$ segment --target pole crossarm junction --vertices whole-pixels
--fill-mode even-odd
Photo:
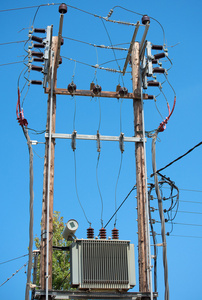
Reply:
[[[145,299],[145,300],[150,298],[147,297],[150,297],[150,293],[146,292],[128,292],[124,293],[116,292],[101,292],[81,291],[65,291],[53,290],[49,290],[49,296],[53,299],[62,299],[60,300],[67,299],[129,299],[134,300]],[[34,295],[34,299],[39,299],[45,294],[45,290],[35,290]],[[154,298],[158,297],[158,293],[154,292],[153,295]]]
[[[57,139],[55,138],[62,139],[72,139],[72,134],[54,133],[52,133],[51,136],[52,138]],[[92,135],[76,134],[76,139],[85,140],[97,140],[97,135]],[[105,141],[118,141],[119,143],[120,137],[118,136],[104,136],[100,135],[99,138],[100,140]],[[142,137],[128,137],[124,136],[123,139],[124,142],[143,142],[143,141]],[[49,134],[47,132],[45,135],[45,138],[49,138]]]
[[[74,96],[74,95],[78,96],[97,97],[111,98],[115,98],[120,99],[118,98],[124,99],[128,99],[141,100],[141,94],[128,93],[127,95],[123,96],[120,97],[119,93],[117,92],[106,91],[102,91],[98,94],[94,94],[92,90],[76,90],[75,92],[71,93],[66,89],[60,88],[55,88],[54,90],[54,94],[61,95],[67,95]],[[45,88],[45,93],[48,94],[50,93],[50,88]],[[148,99],[148,94],[143,94],[143,99],[146,100]]]

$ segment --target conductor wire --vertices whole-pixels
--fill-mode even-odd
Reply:
[[[89,224],[91,227],[91,221],[90,223],[87,217],[84,209],[81,203],[79,196],[77,184],[77,175],[76,160],[76,151],[74,151],[74,159],[75,175],[75,186],[77,198],[80,206],[82,210],[86,220]]]

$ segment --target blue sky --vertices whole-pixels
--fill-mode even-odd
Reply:
[[[27,144],[22,131],[16,120],[17,82],[20,74],[24,67],[23,63],[4,65],[8,63],[22,61],[25,54],[22,43],[2,45],[10,42],[27,40],[28,30],[32,23],[37,8],[1,12],[7,9],[46,4],[46,1],[11,1],[0,4],[1,41],[0,45],[1,57],[0,61],[1,83],[1,122],[2,126],[1,137],[1,217],[1,262],[26,254],[29,241],[29,165]],[[159,134],[156,148],[157,156],[157,168],[161,168],[200,142],[201,114],[201,73],[200,50],[202,45],[201,34],[201,1],[127,1],[91,1],[71,1],[68,4],[92,13],[105,17],[111,8],[118,5],[142,14],[147,14],[159,21],[164,28],[169,55],[173,65],[168,76],[169,80],[176,92],[177,98],[176,108],[164,132]],[[196,297],[201,293],[201,261],[200,257],[202,244],[201,217],[202,210],[201,163],[201,148],[199,147],[191,153],[165,170],[163,174],[171,178],[180,190],[180,202],[179,211],[174,222],[183,224],[175,224],[171,236],[167,237],[170,299],[188,299]],[[126,100],[122,102],[115,99],[100,99],[92,98],[57,96],[56,133],[72,133],[76,102],[75,128],[79,134],[96,134],[98,128],[101,108],[101,117],[100,134],[120,136],[120,114],[124,136],[134,136],[132,100]],[[79,205],[75,189],[75,178],[74,157],[70,140],[56,140],[55,165],[54,209],[60,212],[66,222],[73,217],[79,222],[78,238],[85,238],[88,224]],[[77,185],[80,199],[89,219],[97,234],[101,226],[101,203],[96,180],[97,150],[95,141],[77,141],[76,160]],[[102,142],[101,154],[98,169],[99,184],[104,202],[103,220],[105,225],[114,212],[115,202],[115,190],[121,158],[118,142]],[[116,73],[98,70],[95,77],[95,69],[64,58],[58,70],[58,87],[66,88],[73,76],[78,89],[89,89],[91,83],[94,78],[104,91],[115,91],[117,83],[122,83],[122,78]],[[64,17],[63,36],[99,45],[110,45],[109,38],[101,20],[69,7],[68,12]],[[21,100],[25,97],[24,104],[24,112],[30,128],[41,131],[45,129],[47,104],[47,98],[41,86],[31,86],[25,98],[26,88],[22,93]],[[97,48],[66,39],[60,52],[62,56],[92,65],[105,63],[115,58],[111,50]],[[138,265],[136,207],[136,195],[134,191],[118,213],[117,227],[120,232],[120,239],[129,239],[135,244],[136,270]],[[40,226],[42,201],[44,144],[33,145],[34,155],[34,234],[40,237]],[[135,167],[134,144],[126,144],[117,189],[117,205],[121,203],[135,183]],[[26,278],[25,267],[0,288],[1,298],[20,300],[24,297]],[[44,28],[53,23],[53,34],[57,36],[59,23],[58,5],[41,7],[36,16],[34,27]],[[120,25],[105,23],[113,45],[123,43],[127,43],[122,47],[128,47],[134,31],[134,26]],[[144,101],[146,132],[157,128],[162,119],[153,101]],[[0,265],[0,285],[27,262],[27,257]],[[152,19],[147,39],[154,44],[163,44],[162,30],[158,23]],[[142,17],[115,7],[112,19],[136,23]],[[163,299],[164,291],[162,260],[162,247],[158,247],[158,285],[159,299]],[[151,139],[147,138],[146,148],[147,156],[148,182],[152,182]],[[162,95],[157,98],[157,106],[164,118],[167,116],[167,107],[165,99]],[[174,98],[173,91],[166,83],[162,88],[172,108]],[[132,92],[131,73],[124,75],[124,85]],[[116,53],[121,69],[127,54],[125,50]],[[44,135],[35,135],[30,132],[31,139],[44,143]],[[32,71],[29,79],[42,80],[42,74]],[[151,88],[146,91],[150,94],[158,95],[160,90]],[[114,220],[107,227],[107,235],[111,236]],[[117,68],[116,61],[102,65],[111,68]],[[25,79],[21,75],[20,82],[20,89],[24,87]],[[140,41],[143,31],[141,27],[136,40]],[[155,231],[160,234],[160,225],[156,222]],[[169,64],[163,60],[163,67],[169,68]],[[162,82],[164,77],[160,74],[157,79]],[[156,212],[152,218],[160,220]],[[155,199],[151,206],[158,207]],[[191,288],[187,289],[187,280]],[[169,224],[165,230],[170,231]],[[130,73],[130,65],[126,70]],[[162,239],[158,236],[159,244]],[[134,290],[138,291],[138,284]]]

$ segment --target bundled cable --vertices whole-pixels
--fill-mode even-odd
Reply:
[[[163,212],[163,208],[161,195],[159,187],[158,176],[156,172],[156,141],[158,132],[157,134],[157,132],[153,135],[152,146],[152,164],[155,182],[155,189],[158,200],[158,204],[159,212],[161,223],[161,233],[163,245],[163,259],[164,273],[165,293],[164,299],[167,300],[169,300],[169,293],[168,274],[167,254],[166,234],[165,231],[165,221]]]

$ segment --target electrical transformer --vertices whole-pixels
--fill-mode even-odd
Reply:
[[[105,291],[110,290],[127,290],[134,287],[136,283],[135,278],[135,268],[134,249],[134,245],[129,243],[131,241],[117,240],[91,239],[77,239],[72,243],[71,248],[70,264],[71,272],[71,281],[72,287],[85,290],[88,289]]]

